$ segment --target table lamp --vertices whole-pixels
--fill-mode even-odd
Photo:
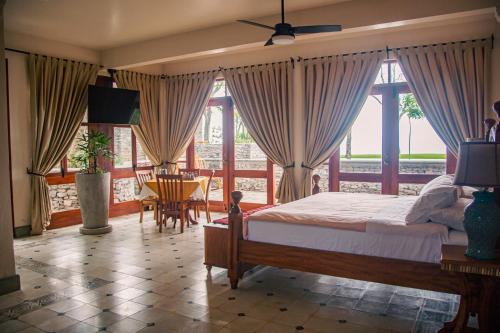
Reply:
[[[495,200],[495,194],[489,191],[489,188],[500,186],[500,143],[482,142],[472,141],[474,142],[465,142],[460,145],[457,167],[454,180],[454,185],[463,185],[477,187],[481,189],[473,193],[474,200],[465,210],[464,226],[468,239],[468,246],[465,254],[471,258],[484,260],[496,258],[495,251],[498,236],[500,233],[500,207]]]

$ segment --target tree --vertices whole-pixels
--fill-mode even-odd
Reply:
[[[421,119],[425,117],[424,113],[423,113],[418,104],[413,94],[406,94],[400,101],[400,112],[399,117],[400,121],[405,115],[408,119],[409,124],[408,147],[408,159],[411,159],[411,145],[412,125],[411,121]]]
[[[205,142],[209,142],[210,136],[210,131],[212,112],[212,108],[208,107],[204,115],[204,134],[203,132]],[[221,89],[225,88],[225,86],[224,81],[216,81],[213,88],[212,95],[216,95]],[[218,109],[222,110],[222,109],[219,105]]]

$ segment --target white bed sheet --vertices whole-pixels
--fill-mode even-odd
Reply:
[[[464,232],[454,231],[447,233],[447,237],[443,237],[442,232],[435,232],[442,226],[431,223],[403,227],[401,232],[382,233],[372,232],[371,233],[336,229],[318,226],[266,221],[254,221],[250,218],[248,222],[248,240],[283,245],[364,255],[431,263],[439,263],[441,258],[441,248],[442,244],[466,245],[467,239]],[[412,233],[413,227],[417,231]]]

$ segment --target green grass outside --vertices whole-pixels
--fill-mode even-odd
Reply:
[[[411,154],[411,158],[409,158],[409,154],[400,154],[400,159],[441,159],[446,159],[446,155],[444,154],[420,153],[422,154]],[[380,159],[382,155],[378,154],[355,154],[350,158],[355,159]],[[345,155],[341,155],[341,158],[345,158]]]

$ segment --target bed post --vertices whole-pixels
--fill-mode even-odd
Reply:
[[[239,204],[242,198],[242,192],[238,191],[231,192],[232,201],[229,213],[228,226],[229,233],[228,260],[228,275],[232,289],[237,289],[238,281],[240,274],[240,266],[238,262],[238,250],[239,240],[243,238],[242,229],[243,225],[243,216]]]

